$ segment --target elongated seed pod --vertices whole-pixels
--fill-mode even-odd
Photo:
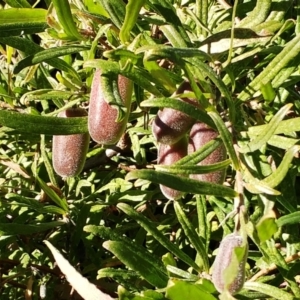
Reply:
[[[93,80],[91,88],[88,119],[88,130],[93,140],[102,145],[109,145],[117,143],[120,138],[125,131],[129,115],[133,85],[132,81],[121,75],[118,76],[118,91],[124,105],[128,111],[122,121],[116,122],[118,114],[118,110],[106,101],[103,91],[105,88],[101,82],[101,74],[100,70],[96,70]]]
[[[174,144],[170,145],[168,145],[160,143],[158,147],[158,156],[157,163],[160,164],[167,165],[171,165],[187,155],[187,149],[188,141],[186,136],[183,137],[183,138]],[[183,192],[164,186],[165,185],[160,185],[161,192],[163,193],[165,197],[171,200],[177,199],[181,197],[182,193]]]
[[[233,233],[228,235],[222,240],[216,257],[214,262],[212,274],[212,280],[217,290],[221,293],[227,290],[233,295],[239,291],[243,286],[245,279],[245,265],[247,260],[248,250],[248,245],[247,241],[243,242],[243,237],[236,233]],[[244,252],[243,257],[239,260],[237,265],[235,264],[231,264],[235,254],[234,250],[239,247],[244,247]],[[225,275],[230,276],[230,271],[228,271],[228,267],[234,268],[230,270],[236,275],[231,282],[227,282],[230,280]]]
[[[180,111],[170,108],[164,108],[161,110],[159,110],[152,124],[152,132],[157,142],[165,144],[173,144],[180,140],[188,131],[192,126],[195,122],[195,119],[184,113]],[[176,94],[180,94],[191,91],[191,87],[188,82],[184,82],[177,90]],[[181,100],[197,106],[197,100],[189,98],[182,98]]]
[[[53,136],[52,147],[52,160],[54,169],[57,174],[63,177],[72,177],[78,175],[82,171],[86,158],[86,154],[88,150],[90,138],[88,132],[83,134],[61,135],[57,135]],[[58,114],[58,117],[62,117],[66,118],[87,116],[87,112],[83,109],[79,108],[72,109],[68,109]]]
[[[190,154],[201,148],[203,146],[210,141],[216,138],[219,134],[218,132],[211,128],[204,123],[198,122],[193,125],[193,126],[190,132],[188,150],[188,154]],[[194,174],[189,177],[197,180],[215,183],[221,184],[224,182],[226,171],[227,170],[223,169],[222,170],[205,174]],[[219,162],[226,159],[226,150],[224,145],[222,144],[214,151],[197,165],[207,165]]]

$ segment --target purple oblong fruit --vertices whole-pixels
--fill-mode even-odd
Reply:
[[[242,236],[237,233],[233,233],[226,236],[221,242],[214,262],[212,274],[212,280],[217,290],[221,293],[225,291],[229,291],[232,295],[238,292],[243,286],[245,279],[245,265],[247,260],[248,250],[248,245],[247,241],[244,241]],[[244,251],[242,258],[238,262],[238,264],[231,264],[235,254],[234,252],[238,247],[242,247]],[[228,282],[228,279],[226,279],[226,274],[230,274],[227,271],[228,267],[235,269],[231,271],[234,271],[235,276],[231,282]]]
[[[187,151],[188,141],[185,135],[184,137],[174,144],[170,145],[168,145],[160,143],[158,147],[158,157],[157,162],[158,164],[167,165],[171,165],[187,155]],[[168,187],[163,185],[160,185],[161,192],[162,192],[165,197],[171,200],[173,200],[177,199],[181,197],[183,193],[182,192]]]
[[[124,106],[128,109],[128,112],[123,120],[119,122],[116,122],[118,114],[118,110],[105,101],[103,94],[103,89],[106,88],[102,86],[100,82],[101,73],[100,70],[96,70],[92,83],[91,90],[89,106],[88,121],[88,128],[90,135],[94,141],[100,144],[105,145],[109,145],[117,143],[120,138],[124,132],[126,128],[129,115],[129,108],[130,108],[133,85],[132,81],[125,77],[121,75],[118,76],[118,83],[119,93],[123,102]]]
[[[157,142],[165,144],[173,144],[180,140],[188,131],[192,126],[195,122],[195,119],[184,113],[180,111],[170,108],[164,108],[161,110],[159,110],[152,124],[152,132]],[[190,84],[188,82],[184,82],[177,90],[176,94],[180,94],[192,91]],[[197,106],[197,100],[189,98],[182,98],[181,100]]]
[[[52,147],[52,161],[55,172],[59,175],[63,177],[72,177],[78,175],[82,171],[86,158],[86,154],[88,150],[90,138],[89,133],[85,133],[83,134],[61,135],[57,135],[53,136]],[[86,110],[79,108],[71,108],[59,113],[58,117],[66,118],[87,116]]]
[[[188,154],[190,154],[201,148],[203,146],[210,141],[218,137],[219,133],[204,123],[198,122],[192,126],[189,137]],[[224,182],[226,171],[227,170],[223,169],[222,170],[205,174],[194,174],[190,176],[193,179],[214,183],[221,184]],[[207,165],[219,162],[226,159],[226,147],[222,144],[197,165]]]

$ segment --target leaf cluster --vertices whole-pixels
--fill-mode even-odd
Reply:
[[[94,295],[114,299],[171,299],[300,299],[299,278],[299,145],[300,117],[299,74],[300,22],[298,2],[289,0],[225,1],[197,0],[193,1],[175,0],[46,0],[37,2],[26,0],[6,0],[0,2],[0,274],[0,299],[23,299],[25,294],[26,299],[89,299]],[[53,135],[67,135],[87,132],[87,117],[57,118],[56,114],[70,107],[88,108],[89,93],[94,72],[98,67],[109,82],[121,74],[134,82],[134,94],[126,132],[117,145],[102,147],[91,141],[83,173],[64,181],[53,172],[51,148]],[[217,130],[220,136],[171,166],[156,165],[157,145],[149,128],[159,109],[167,107],[179,110]],[[234,297],[226,291],[218,293],[211,280],[211,270],[221,239],[239,229],[249,244],[249,249],[245,272],[246,283]],[[223,185],[197,181],[180,175],[207,173],[227,169],[226,181]],[[223,142],[229,159],[202,167],[197,164],[215,150]],[[160,184],[183,192],[184,196],[178,201],[167,201],[159,189]],[[177,95],[176,90],[183,81],[189,81],[193,91],[188,95]],[[237,252],[225,273],[235,274],[234,266],[240,263]],[[200,102],[197,107],[178,99],[187,96]],[[113,100],[115,95],[112,89],[106,92]],[[76,280],[69,279],[73,271]],[[87,289],[75,289],[82,285]]]

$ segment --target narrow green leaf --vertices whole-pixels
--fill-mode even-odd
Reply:
[[[234,148],[232,142],[232,137],[229,131],[226,126],[217,112],[212,111],[208,112],[208,113],[213,120],[220,134],[224,144],[231,159],[235,170],[239,170],[240,168],[240,163],[237,156]]]
[[[144,51],[145,55],[145,59],[149,61],[155,61],[159,59],[168,59],[172,61],[177,61],[181,58],[189,58],[198,57],[205,61],[210,61],[212,60],[211,56],[204,52],[198,49],[190,48],[184,48],[172,47],[165,45],[146,45],[148,46],[143,46],[135,51],[136,54],[143,53]]]
[[[115,108],[117,109],[118,113],[117,118],[114,122],[121,122],[128,114],[128,110],[123,101],[121,97],[117,85],[118,87],[118,78],[115,74],[110,76],[100,76],[99,85],[103,88],[101,88],[105,101]]]
[[[244,183],[245,188],[250,192],[254,194],[259,194],[263,193],[269,195],[278,195],[282,194],[278,191],[271,188],[266,184],[265,184],[261,181],[260,181],[253,177],[249,182]]]
[[[81,41],[83,37],[80,35],[75,24],[71,11],[70,5],[68,0],[52,0],[53,5],[55,8],[60,24],[63,28],[65,32],[70,38],[79,40]]]
[[[87,125],[87,117],[62,118],[41,116],[26,114],[22,114],[22,113],[4,110],[0,110],[0,125],[8,127],[13,128],[21,132],[25,132],[33,134],[62,135],[68,135],[78,133],[84,133],[88,132]]]
[[[206,39],[200,43],[200,47],[199,49],[203,51],[208,52],[215,55],[229,50],[231,46],[231,29],[230,29],[215,33],[211,35]],[[272,36],[270,35],[259,35],[254,31],[250,29],[246,28],[234,28],[234,38],[232,48],[247,46],[255,43],[259,43],[263,44],[270,40]]]
[[[173,47],[185,48],[187,45],[185,40],[182,36],[176,29],[173,25],[170,25],[173,23],[171,23],[167,25],[160,26],[160,29],[166,37]]]
[[[109,17],[117,28],[121,29],[124,22],[126,11],[125,4],[123,1],[119,0],[98,0],[109,16]]]
[[[50,199],[65,211],[65,213],[68,213],[69,211],[68,204],[65,198],[60,198],[53,189],[52,189],[40,178],[36,175],[36,178],[40,185],[42,189],[47,195]]]
[[[299,139],[290,138],[278,135],[273,135],[267,143],[272,146],[286,150],[287,150],[296,144],[300,141]]]
[[[277,226],[280,227],[287,225],[298,224],[300,223],[300,212],[294,212],[287,215],[285,215],[279,218],[276,223],[277,223]],[[287,200],[288,202],[288,199]]]
[[[6,37],[17,36],[25,34],[31,34],[41,32],[43,32],[48,26],[46,22],[46,17],[47,11],[43,9],[21,8],[11,8],[7,9],[0,9],[0,37]]]
[[[174,209],[176,213],[177,218],[183,229],[187,237],[193,246],[196,250],[198,255],[198,260],[203,268],[204,271],[208,271],[209,269],[208,254],[207,256],[206,247],[202,241],[197,234],[193,226],[190,222],[185,213],[182,207],[182,205],[180,201],[174,201]]]
[[[205,80],[204,80],[202,72],[193,66],[192,66],[187,63],[183,63],[179,61],[178,65],[183,69],[185,74],[189,81],[193,91],[194,91],[196,97],[194,98],[198,99],[200,106],[204,109],[205,109],[210,106],[208,99],[206,99],[196,80],[198,80],[198,82],[201,82],[202,88],[203,90],[208,91],[209,91],[208,87],[207,86],[205,90]]]
[[[151,170],[135,170],[128,173],[126,177],[127,180],[138,179],[136,178],[147,180],[155,183],[164,185],[171,188],[188,193],[197,194],[209,195],[213,195],[223,197],[231,197],[231,198],[236,196],[236,192],[229,188],[221,185],[205,182],[203,182],[187,178],[185,178],[162,172]]]
[[[27,206],[31,208],[32,209],[39,209],[43,207],[43,204],[39,202],[34,199],[20,195],[14,193],[10,193],[5,196],[6,199],[10,200],[11,203],[15,202],[20,204],[21,205]]]
[[[266,251],[269,262],[270,263],[272,263],[281,268],[282,270],[289,271],[290,268],[285,260],[284,256],[280,250],[275,246],[275,242],[274,239],[267,239],[264,246],[264,250]]]
[[[300,117],[296,118],[286,119],[288,120],[282,120],[279,124],[275,131],[275,134],[289,134],[296,131],[300,131]],[[250,137],[254,136],[258,136],[262,132],[270,125],[268,124],[264,124],[266,125],[253,126],[248,128]]]
[[[53,99],[58,100],[71,98],[72,95],[74,95],[74,91],[64,91],[60,90],[44,89],[41,89],[37,90],[31,91],[24,93],[20,99],[20,102],[23,103],[27,100],[27,101],[44,100],[51,100]],[[71,107],[77,103],[72,103]],[[55,115],[60,111],[56,112],[56,111],[53,114],[56,114]],[[48,115],[52,114],[53,113],[51,112],[52,113],[46,114]],[[70,101],[67,105],[71,102],[73,102],[74,101]],[[79,101],[77,100],[73,100],[77,102]]]
[[[32,55],[41,51],[46,50],[33,42],[27,39],[19,37],[4,37],[0,36],[0,42],[4,44],[8,45],[23,52],[27,55]],[[47,59],[47,63],[53,67],[60,70],[64,71],[67,73],[71,74],[71,75],[81,81],[80,77],[76,71],[66,62],[61,59],[57,58],[53,58],[48,60]]]
[[[208,252],[210,239],[211,231],[211,227],[209,219],[207,215],[207,208],[206,197],[204,196],[199,196],[201,195],[194,197],[196,198],[196,202],[198,225],[197,231],[199,236],[203,241],[206,245],[205,246],[207,252]],[[199,259],[197,255],[196,260],[197,263]]]
[[[0,223],[0,234],[3,235],[29,235],[52,229],[59,226],[65,225],[65,222],[61,221],[54,221],[56,222],[43,223],[39,223],[34,225],[30,224],[26,224],[8,223]]]
[[[47,171],[50,181],[53,185],[54,186],[59,186],[57,181],[56,179],[56,175],[53,168],[52,163],[50,160],[49,156],[49,152],[46,147],[45,135],[41,133],[40,149],[43,162]]]
[[[169,165],[171,166],[165,165],[155,165],[155,170],[160,171],[177,174],[205,174],[221,170],[225,168],[232,163],[230,159],[213,164],[200,166],[194,165]]]
[[[185,49],[178,50],[180,48],[175,48],[180,52],[178,54],[171,50],[167,50],[168,47],[158,46],[154,50],[162,53],[160,54],[169,56],[169,59],[183,69],[188,79],[195,94],[197,100],[198,99],[199,103],[202,108],[205,108],[209,106],[209,102],[205,97],[203,93],[196,82],[196,78],[201,83],[203,87],[204,84],[203,75],[198,72],[198,67],[196,68],[187,63],[183,58],[184,57]],[[155,56],[150,53],[153,52],[153,46],[145,46],[138,51],[146,51],[144,58],[144,66],[151,64],[148,59],[155,60]],[[162,81],[168,81],[169,76],[165,75],[164,77],[161,71],[160,74],[158,72],[154,73],[151,73],[153,77],[164,78],[166,79],[159,79]],[[207,69],[205,64],[203,64],[203,68],[204,68],[209,72],[210,76],[214,77],[213,72],[210,72],[210,68]],[[198,58],[190,53],[189,53],[194,60]],[[156,65],[156,61],[152,61],[152,64]],[[204,61],[207,59],[203,57]],[[200,68],[201,72],[203,70]],[[172,92],[172,88],[170,91]],[[168,48],[172,49],[171,47]],[[222,86],[225,87],[225,85]]]
[[[137,283],[140,283],[141,279],[141,276],[136,272],[131,270],[118,268],[119,269],[113,268],[105,268],[98,270],[98,272],[97,279],[106,278],[108,279],[106,280],[110,280],[112,279],[119,284],[118,292],[119,300],[123,299],[120,292],[119,288],[125,286],[129,289],[132,290],[137,290]],[[128,299],[128,300],[133,298],[132,293]],[[146,282],[142,282],[141,286],[144,286]],[[152,297],[151,300],[153,300]],[[145,300],[147,299],[142,299]]]
[[[171,2],[167,0],[152,0],[148,1],[148,3],[153,9],[155,11],[165,19],[167,24],[173,24],[170,26],[173,26],[180,36],[185,42],[186,43],[190,43],[190,40],[185,28],[184,27],[180,19],[177,14],[175,9]]]
[[[31,5],[25,0],[6,0],[6,3],[10,6],[14,8],[31,8]]]
[[[126,10],[125,19],[120,31],[120,35],[121,42],[125,44],[127,42],[129,42],[130,38],[130,33],[132,29],[136,23],[139,15],[140,10],[144,4],[146,0],[129,0],[126,6]]]
[[[296,153],[300,151],[300,147],[299,145],[295,145],[287,151],[277,169],[269,176],[262,181],[271,187],[276,187],[285,177],[289,169],[290,164],[294,157]]]
[[[72,229],[71,244],[71,253],[76,253],[77,250],[76,250],[82,238],[83,232],[83,227],[86,225],[87,219],[89,215],[91,207],[91,205],[87,204],[83,204],[80,208],[80,210],[77,217],[76,224],[76,225],[73,231]]]
[[[246,168],[244,168],[243,176],[244,178],[244,185],[246,189],[252,193],[257,194],[266,193],[264,194],[273,195],[278,195],[282,194],[278,191],[272,188],[266,183],[261,180],[259,180],[251,174],[249,170]]]
[[[195,165],[202,161],[203,160],[210,154],[215,150],[222,144],[222,140],[220,138],[216,138],[216,139],[210,141],[203,146],[199,149],[192,153],[186,156],[179,160],[174,164],[171,166],[176,167],[186,165]]]
[[[167,275],[156,268],[154,264],[150,261],[146,259],[142,252],[136,252],[135,249],[121,242],[117,241],[107,241],[103,243],[103,247],[111,252],[121,261],[128,267],[133,270],[137,272],[147,281],[152,285],[159,288],[163,288],[166,287],[168,279]]]
[[[31,22],[45,22],[46,18],[47,10],[34,8],[35,9],[29,8],[8,8],[10,9],[0,10],[0,24],[6,24],[18,22],[30,23]]]
[[[170,92],[164,88],[164,87],[157,78],[154,78],[143,68],[135,66],[130,70],[121,70],[121,74],[130,79],[142,88],[148,91],[152,94],[158,97],[165,96],[169,96]]]
[[[294,3],[289,0],[273,0],[272,2],[271,11],[267,19],[267,21],[271,21],[274,20],[278,21],[282,21],[288,10],[293,4]],[[276,7],[278,9],[274,10],[276,9],[272,9]]]
[[[30,66],[43,62],[48,62],[48,60],[54,58],[58,57],[75,53],[89,49],[89,47],[81,45],[75,45],[73,46],[65,46],[47,49],[28,56],[21,60],[15,65],[14,70],[14,74],[18,74],[21,70],[29,66]]]
[[[158,107],[162,108],[166,107],[175,109],[181,111],[194,118],[204,123],[205,123],[211,127],[214,128],[216,127],[207,114],[207,113],[195,106],[178,99],[174,98],[156,98],[154,99],[146,100],[141,103],[141,107]]]
[[[137,279],[137,277],[138,277],[136,272],[128,270],[111,268],[103,268],[98,271],[97,279],[108,277],[112,278],[116,278],[121,277],[124,279],[128,280]]]
[[[224,97],[228,106],[230,119],[233,124],[235,124],[235,119],[236,109],[235,104],[232,98],[231,94],[224,83],[211,68],[197,57],[193,57],[195,58],[188,58],[187,61],[200,70],[202,74],[202,76],[207,76],[216,86]]]
[[[97,59],[93,59],[89,60],[84,63],[84,67],[86,67],[97,68],[101,70],[101,74],[106,75],[117,75],[120,71],[120,66],[118,62],[113,61],[109,60]]]
[[[40,213],[49,214],[65,215],[65,211],[59,207],[52,205],[47,205],[45,206],[41,209],[39,211]]]
[[[17,205],[28,207],[41,213],[49,213],[53,214],[64,215],[65,211],[62,209],[56,206],[50,205],[45,205],[39,202],[35,199],[30,198],[22,196],[15,194],[9,194],[5,196],[7,197],[6,198],[10,200],[9,204],[14,205],[19,204]]]
[[[98,1],[92,0],[83,0],[84,4],[87,8],[87,11],[89,11],[84,13],[88,13],[88,12],[94,17],[98,17],[100,14],[101,18],[103,16],[107,18],[109,17],[105,10],[104,9],[100,4]],[[97,14],[97,16],[93,15],[96,14]]]
[[[120,209],[130,217],[134,219],[137,222],[150,234],[163,246],[169,251],[193,268],[197,271],[201,271],[201,270],[195,263],[192,259],[181,250],[157,229],[157,227],[145,217],[142,214],[138,213],[128,205],[123,203],[120,203],[116,206]]]
[[[138,61],[142,61],[142,55],[140,54],[133,53],[133,52],[127,49],[120,48],[109,50],[108,50],[102,53],[105,58],[111,59],[116,61],[119,60],[128,61],[126,60],[130,59],[134,65],[138,63]]]
[[[275,132],[280,123],[292,106],[294,104],[287,104],[281,108],[276,114],[265,128],[260,133],[255,139],[250,142],[245,146],[239,149],[239,152],[243,153],[254,152],[254,151],[259,149],[268,142],[268,141]]]
[[[182,278],[184,278],[193,281],[197,281],[199,278],[193,274],[192,274],[189,272],[183,270],[171,265],[167,265],[167,270],[171,273],[176,275]]]
[[[105,240],[111,240],[120,242],[122,244],[128,248],[129,248],[134,252],[139,253],[139,255],[143,256],[145,260],[146,260],[156,268],[159,272],[163,274],[167,274],[167,272],[164,266],[160,260],[153,254],[149,252],[142,246],[134,242],[128,238],[124,237],[122,233],[120,234],[113,230],[107,227],[101,226],[88,225],[83,228],[84,232],[89,232],[97,236],[101,237]]]
[[[153,61],[147,61],[145,58],[143,62],[146,70],[150,73],[153,78],[157,78],[157,79],[164,88],[171,94],[176,91],[176,83],[172,80],[170,72],[164,68],[160,67],[157,62]]]
[[[244,285],[244,289],[253,290],[262,293],[271,297],[275,299],[286,300],[294,300],[295,298],[290,293],[286,292],[279,288],[266,284],[258,282],[254,282],[246,281]]]
[[[300,35],[296,35],[293,39],[284,46],[282,51],[278,54],[275,57],[259,75],[237,96],[240,101],[245,101],[249,99],[253,94],[261,88],[261,86],[266,84],[272,81],[279,72],[285,67],[299,54],[298,50],[300,46]]]
[[[120,74],[128,78],[134,82],[139,86],[144,89],[148,91],[152,94],[158,97],[162,97],[162,93],[155,85],[156,83],[148,72],[143,69],[136,66],[133,67],[129,70],[124,69],[120,69],[119,62],[106,61],[97,59],[93,59],[85,62],[83,67],[99,68],[103,74],[107,73],[108,74],[112,73],[113,74]],[[168,90],[165,94],[169,94]]]
[[[247,28],[252,28],[252,27],[261,23],[267,19],[271,6],[272,2],[272,0],[257,0],[255,8],[238,24],[238,27]]]

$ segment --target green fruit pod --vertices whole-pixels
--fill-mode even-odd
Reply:
[[[185,135],[183,138],[174,144],[170,145],[168,145],[160,143],[158,147],[158,157],[157,162],[158,164],[167,165],[171,165],[187,155],[187,149],[188,141]],[[170,200],[174,200],[179,198],[181,197],[183,193],[182,192],[168,187],[163,185],[160,185],[160,187],[161,191],[166,198]]]
[[[78,175],[82,171],[86,158],[87,150],[88,152],[90,138],[88,132],[83,134],[61,135],[57,135],[53,136],[52,147],[52,159],[53,167],[56,173],[62,177],[72,177]],[[87,116],[87,112],[83,109],[79,108],[71,108],[59,113],[57,117],[65,118],[78,117],[82,117]]]
[[[201,148],[203,146],[210,141],[218,137],[219,133],[204,123],[198,122],[193,125],[191,129],[189,137],[188,154],[190,154]],[[224,181],[226,173],[226,169],[222,169],[222,170],[205,174],[194,174],[189,177],[200,181],[204,181],[218,184],[222,184]],[[208,165],[216,163],[226,159],[226,147],[222,144],[197,165]]]
[[[217,289],[220,293],[228,291],[232,295],[236,294],[237,292],[241,290],[245,281],[245,266],[248,254],[248,243],[244,240],[242,236],[236,233],[233,233],[228,235],[221,241],[216,258],[214,262],[212,274],[212,281]],[[240,258],[237,257],[236,251],[239,247],[241,251],[240,254],[242,254]]]
[[[118,76],[118,91],[124,105],[128,110],[126,116],[119,122],[116,121],[118,116],[118,110],[107,102],[104,95],[104,89],[106,88],[101,80],[101,74],[100,70],[96,70],[91,87],[88,118],[88,130],[93,140],[102,145],[111,145],[117,143],[120,138],[125,131],[129,115],[133,85],[129,79],[121,75]]]
[[[152,124],[152,133],[157,142],[169,145],[173,144],[180,140],[189,130],[195,122],[195,119],[184,113],[180,111],[170,108],[164,108],[161,110],[159,110]],[[184,82],[177,90],[176,94],[180,94],[191,91],[191,87],[188,82]],[[181,100],[188,103],[196,105],[198,100],[189,98],[182,98]]]

